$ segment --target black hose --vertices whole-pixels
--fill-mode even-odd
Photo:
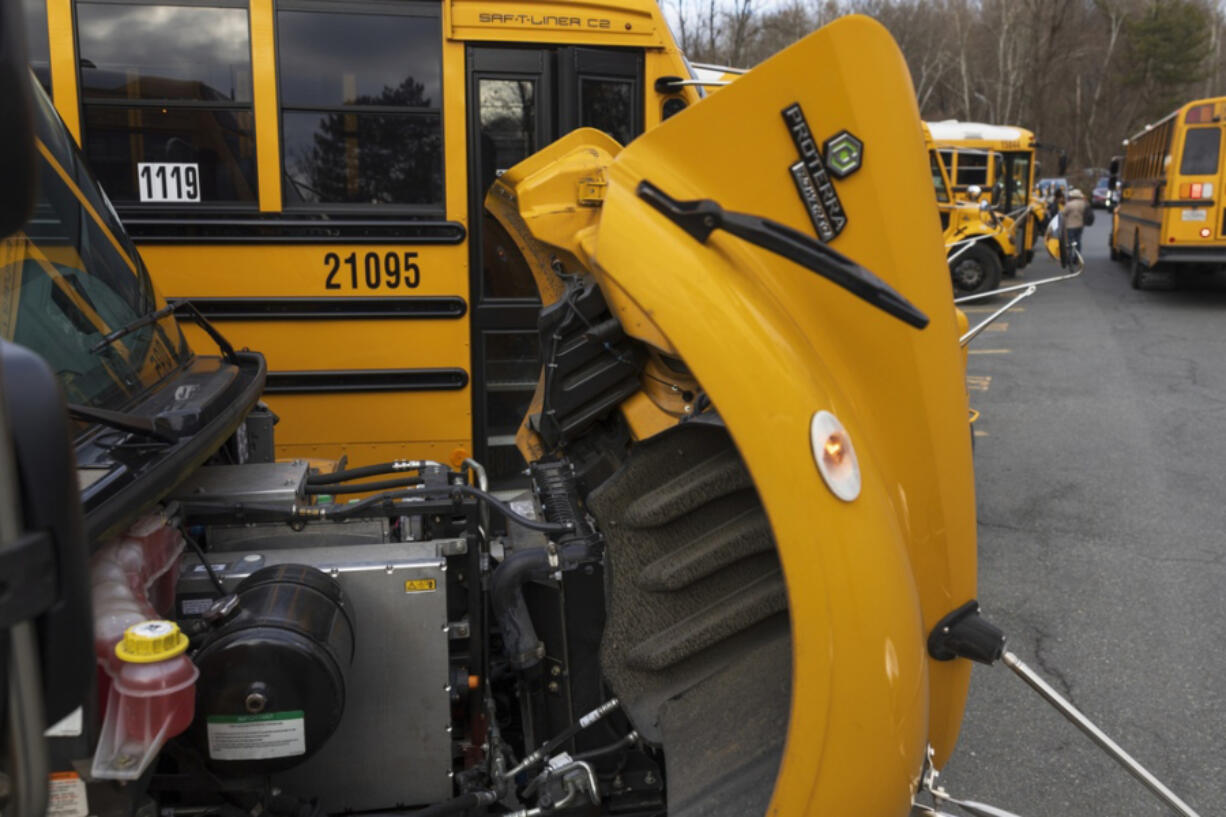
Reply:
[[[346,485],[329,483],[325,484],[313,484],[308,482],[304,492],[308,495],[335,495],[357,493],[369,491],[379,491],[396,488],[414,486],[423,484],[423,480],[418,477],[407,477],[400,479],[379,481]]]
[[[217,591],[219,595],[224,596],[227,592],[223,583],[206,556],[200,545],[182,528],[181,532],[187,545],[191,548],[199,559],[205,570],[211,582]]]
[[[307,481],[309,485],[319,485],[340,483],[366,477],[409,471],[419,471],[423,468],[433,464],[422,461],[406,461],[402,460],[365,466],[323,474],[313,474],[308,476]]]
[[[493,572],[490,581],[490,602],[492,611],[500,626],[505,653],[512,666],[520,671],[539,663],[540,657],[537,653],[539,640],[529,613],[523,591],[524,585],[530,581],[545,578],[556,569],[549,564],[549,553],[543,548],[530,548],[509,553]]]
[[[518,514],[509,506],[489,493],[468,485],[452,485],[444,487],[434,487],[385,492],[342,507],[326,514],[331,519],[341,519],[350,516],[373,505],[390,500],[412,497],[467,495],[486,503],[510,520],[528,529],[548,533],[566,533],[575,530],[572,523],[553,523],[535,520]],[[395,504],[396,509],[412,510],[412,504]]]
[[[209,511],[223,511],[232,517],[242,519],[249,515],[259,515],[262,520],[283,521],[322,519],[340,520],[348,518],[375,505],[387,503],[389,515],[394,511],[407,512],[420,511],[420,507],[412,503],[396,503],[391,500],[413,497],[431,497],[463,495],[471,496],[491,506],[508,519],[528,529],[546,533],[569,533],[575,530],[572,523],[553,523],[532,519],[521,515],[489,493],[467,485],[445,486],[388,491],[342,506],[315,506],[296,510],[269,502],[239,503],[183,500],[184,513],[202,514]]]

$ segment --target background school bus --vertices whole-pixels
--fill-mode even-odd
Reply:
[[[524,466],[513,437],[537,381],[537,298],[530,275],[501,227],[482,216],[485,191],[502,171],[578,126],[595,126],[624,143],[701,98],[702,89],[678,83],[690,73],[657,6],[649,0],[588,3],[414,2],[308,0],[236,0],[203,6],[167,0],[25,0],[32,13],[31,60],[169,300],[188,299],[237,346],[261,349],[269,361],[267,401],[278,416],[279,457],[348,457],[351,464],[410,457],[456,462],[473,454],[497,476],[515,475]]]

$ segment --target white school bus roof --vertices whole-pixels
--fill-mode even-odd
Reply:
[[[972,140],[983,141],[1018,142],[1028,146],[1033,138],[1032,132],[1023,128],[954,120],[945,120],[926,123],[935,142]]]

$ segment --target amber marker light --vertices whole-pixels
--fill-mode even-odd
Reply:
[[[859,495],[861,487],[861,476],[857,458],[849,435],[838,419],[830,412],[822,410],[815,413],[811,422],[811,444],[818,470],[827,486],[836,497],[847,502],[855,500]]]

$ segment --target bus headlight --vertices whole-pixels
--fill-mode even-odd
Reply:
[[[820,474],[830,491],[841,500],[850,502],[857,498],[861,489],[861,476],[857,458],[849,435],[839,420],[831,412],[820,410],[814,414],[811,423],[811,442],[813,454]]]

